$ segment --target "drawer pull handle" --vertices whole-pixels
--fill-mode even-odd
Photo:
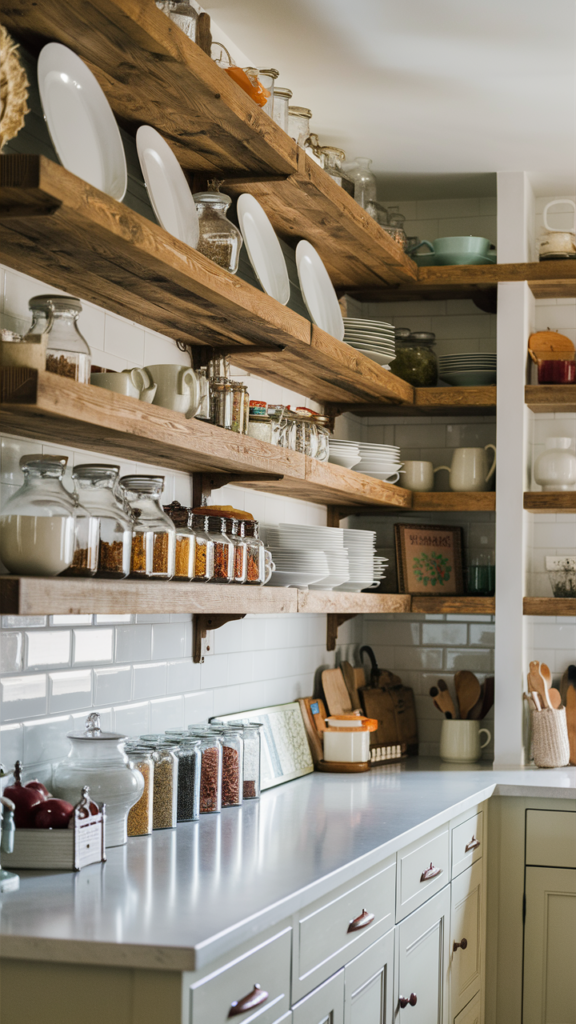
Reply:
[[[442,868],[437,868],[431,863],[429,868],[422,873],[420,878],[420,882],[424,882],[432,879],[437,877],[442,874]]]
[[[363,929],[372,923],[375,919],[375,915],[363,909],[361,915],[351,921],[348,927],[347,932],[349,933]]]
[[[260,985],[255,984],[253,990],[247,995],[238,1001],[232,1003],[228,1016],[229,1018],[255,1008],[265,1003],[269,999],[269,994],[265,991],[261,989]]]
[[[472,839],[465,847],[465,853],[469,852],[477,848],[481,845],[480,841],[473,835]]]
[[[414,1007],[417,1003],[417,997],[415,993],[412,993],[409,998],[404,997],[400,996],[399,999],[399,1004],[400,1008],[404,1008],[409,1005]]]
[[[456,952],[460,947],[462,950],[466,950],[468,944],[466,938],[464,938],[459,942],[453,941],[453,952]]]

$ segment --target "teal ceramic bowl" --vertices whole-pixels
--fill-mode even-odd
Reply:
[[[434,253],[437,255],[447,253],[454,254],[486,256],[490,248],[491,244],[490,239],[472,236],[456,236],[440,238],[434,240]]]

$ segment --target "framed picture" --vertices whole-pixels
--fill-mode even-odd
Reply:
[[[261,737],[261,789],[264,790],[299,777],[314,771],[314,766],[299,704],[296,702],[239,713],[229,714],[211,719],[213,723],[234,721],[257,722],[262,724]]]
[[[461,595],[465,592],[462,565],[462,527],[395,524],[395,538],[398,584],[399,592],[414,595],[439,595],[450,596]]]

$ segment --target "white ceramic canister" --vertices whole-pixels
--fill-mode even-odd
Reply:
[[[366,762],[370,760],[370,733],[368,729],[361,728],[355,729],[339,729],[328,729],[322,732],[324,755],[324,761],[348,762]]]
[[[537,458],[534,468],[534,479],[536,483],[542,486],[543,491],[572,491],[576,489],[576,455],[571,447],[572,442],[570,437],[551,437],[546,440],[546,450]]]
[[[491,733],[487,728],[480,728],[478,720],[451,720],[445,719],[442,723],[440,746],[440,756],[443,761],[451,763],[473,763],[479,760],[481,751],[491,741]],[[487,737],[484,743],[480,743],[480,733],[485,733]]]
[[[110,847],[124,845],[127,841],[127,819],[130,809],[139,799],[144,789],[144,779],[140,771],[131,766],[124,749],[127,737],[121,734],[102,731],[100,727],[100,716],[92,712],[87,718],[84,731],[67,733],[72,745],[68,755],[55,769],[52,789],[55,795],[73,804],[77,803],[83,786],[88,784],[91,796],[97,803],[106,803],[105,846]]]

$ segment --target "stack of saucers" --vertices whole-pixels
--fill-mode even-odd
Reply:
[[[271,576],[270,585],[283,586],[310,587],[310,589],[331,590],[349,581],[348,553],[343,542],[342,531],[336,528],[311,526],[304,526],[296,524],[280,524],[279,527],[269,527],[266,531],[267,544],[271,551],[276,570]]]
[[[344,318],[344,342],[382,366],[386,366],[395,359],[395,330],[393,326],[384,322],[353,318]]]
[[[357,592],[377,586],[385,574],[385,564],[387,560],[375,555],[375,541],[376,535],[374,531],[346,529],[340,531],[343,535],[344,545],[348,552],[350,579],[339,586],[338,590]]]
[[[397,483],[403,464],[400,457],[400,448],[396,446],[358,442],[361,458],[360,462],[355,465],[354,470],[380,480],[392,483]]]
[[[329,462],[347,468],[351,468],[359,462],[361,457],[359,446],[357,442],[336,440],[331,438],[329,442]]]
[[[467,354],[455,354],[440,356],[438,360],[439,368],[439,376],[441,380],[453,386],[484,386],[496,383],[497,369],[497,354],[483,353],[469,353]]]

